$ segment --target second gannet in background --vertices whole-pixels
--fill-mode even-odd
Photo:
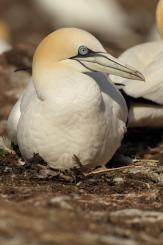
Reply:
[[[34,153],[38,153],[52,168],[63,169],[68,169],[75,166],[76,156],[85,167],[93,167],[106,164],[112,157],[120,145],[126,129],[126,121],[128,113],[125,101],[120,93],[112,83],[103,73],[109,73],[133,79],[143,80],[144,78],[141,73],[118,62],[117,59],[108,54],[98,40],[93,36],[87,32],[79,29],[71,28],[63,28],[47,36],[40,44],[36,50],[33,60],[32,75],[33,83],[30,84],[16,105],[20,113],[20,118],[13,121],[15,111],[12,111],[8,122],[10,131],[9,136],[12,140],[16,140],[23,157],[27,159],[31,158]],[[17,110],[14,106],[13,110]]]
[[[129,127],[163,127],[163,40],[159,40],[161,41],[147,43],[139,45],[130,49],[126,51],[119,57],[119,61],[124,63],[128,63],[132,66],[140,70],[143,74],[146,80],[146,83],[140,85],[137,81],[130,81],[127,79],[111,76],[111,79],[116,83],[122,84],[121,89],[122,93],[126,94],[127,98],[129,101],[129,117],[128,121]],[[163,38],[163,0],[160,0],[158,4],[156,16],[157,16],[157,23],[158,29],[162,38]]]
[[[6,23],[2,21],[0,21],[0,55],[7,51],[9,51],[11,49],[10,40],[10,32],[8,27]]]
[[[138,34],[131,28],[130,24],[129,17],[124,11],[122,7],[114,0],[52,0],[33,0],[43,11],[49,15],[55,27],[59,28],[62,27],[74,27],[81,28],[95,34],[101,40],[107,44],[111,42],[117,45],[120,49],[125,49],[134,45],[135,45],[142,40]]]

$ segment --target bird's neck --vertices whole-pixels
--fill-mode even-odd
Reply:
[[[51,93],[59,87],[59,85],[60,81],[68,75],[68,71],[66,69],[62,69],[62,68],[56,65],[56,66],[51,67],[51,65],[47,63],[43,63],[45,64],[38,64],[34,66],[33,67],[32,76],[34,84],[35,89],[38,96],[41,100],[44,100],[51,95]]]
[[[98,90],[98,86],[94,80],[86,74],[84,74],[69,67],[58,65],[54,66],[56,67],[51,68],[47,66],[41,67],[37,67],[37,69],[33,69],[33,73],[32,75],[36,92],[38,96],[41,100],[52,99],[56,96],[58,95],[63,96],[66,94],[71,96],[76,93],[82,95],[87,94],[89,90],[93,92],[95,90],[93,89]]]

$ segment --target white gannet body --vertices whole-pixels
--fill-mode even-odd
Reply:
[[[5,22],[0,21],[0,55],[7,51],[9,51],[11,49],[11,45],[9,44],[10,36],[10,35],[7,24],[3,23]]]
[[[16,140],[22,154],[25,159],[31,158],[34,153],[38,153],[52,168],[63,169],[67,169],[76,165],[74,157],[75,155],[85,167],[94,166],[106,164],[111,158],[120,145],[124,134],[126,130],[127,108],[123,97],[113,84],[106,77],[102,72],[118,75],[135,79],[143,80],[142,75],[138,72],[123,65],[117,62],[117,59],[108,54],[97,39],[87,32],[73,28],[64,28],[53,33],[43,40],[36,50],[33,61],[33,69],[32,76],[34,87],[30,84],[20,100],[20,117],[17,124],[16,133]],[[33,92],[29,93],[30,88]],[[14,117],[12,116],[11,123]]]
[[[126,51],[119,57],[119,61],[126,63],[130,63],[130,65],[140,70],[144,76],[146,81],[144,84],[141,84],[141,89],[139,83],[135,81],[130,81],[127,79],[111,76],[111,79],[116,83],[122,84],[121,88],[122,92],[128,96],[130,101],[129,104],[129,117],[128,119],[129,127],[163,127],[163,68],[163,42],[161,39],[160,41],[147,43],[139,45],[135,47],[131,48]],[[158,5],[157,12],[157,22],[159,31],[162,37],[163,27],[163,21],[162,17],[163,9],[163,0],[161,0]]]
[[[139,35],[131,28],[129,19],[128,15],[124,12],[123,8],[114,0],[61,0],[34,0],[37,4],[44,12],[48,14],[54,23],[54,26],[58,28],[63,27],[76,27],[84,29],[96,34],[98,37],[106,43],[111,42],[115,43],[119,47],[124,49],[134,45],[140,41]]]
[[[26,107],[27,107],[30,102],[31,98],[35,95],[36,95],[33,83],[34,82],[30,81],[29,82],[25,90],[16,103],[12,109],[12,110],[9,115],[7,123],[7,128],[8,136],[12,143],[13,142],[16,146],[17,144],[17,126],[21,115],[21,111],[24,111]]]

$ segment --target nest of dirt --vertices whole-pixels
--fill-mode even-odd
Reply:
[[[24,165],[20,165],[20,158],[16,155],[1,153],[0,162],[0,177],[1,181],[0,186],[0,240],[1,244],[62,244],[67,245],[76,242],[83,245],[92,244],[162,244],[163,238],[163,166],[158,160],[140,160],[133,164],[125,167],[109,169],[103,172],[97,170],[88,174],[84,174],[78,169],[68,172],[62,173],[58,171],[52,175],[42,175],[43,171],[47,164],[36,156],[29,162]]]

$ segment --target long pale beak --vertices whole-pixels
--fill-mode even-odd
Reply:
[[[91,71],[97,71],[101,72],[118,76],[125,78],[136,80],[145,81],[144,75],[135,69],[128,66],[120,62],[119,61],[119,60],[107,53],[105,53],[99,52],[101,53],[94,53],[93,55],[86,57],[75,57],[74,59],[78,61],[84,66]]]

